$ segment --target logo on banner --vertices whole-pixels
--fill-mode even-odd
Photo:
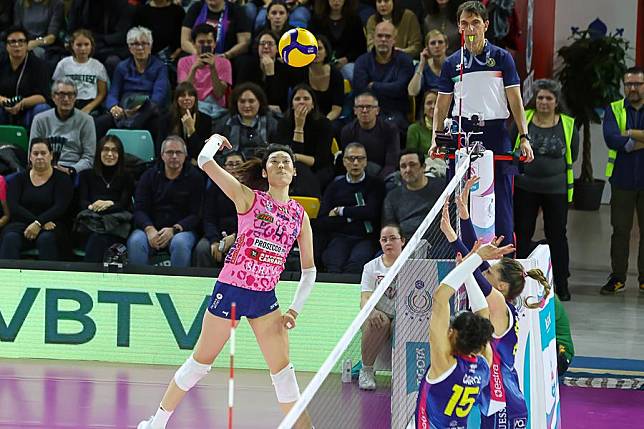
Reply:
[[[427,320],[432,307],[432,299],[428,290],[426,289],[424,281],[419,279],[415,281],[414,288],[407,294],[405,315],[409,315],[411,320],[415,319],[420,322],[420,321]]]
[[[429,344],[426,342],[410,342],[405,342],[406,348],[406,356],[405,360],[406,364],[406,390],[407,394],[414,393],[418,391],[421,382],[426,370],[429,366],[430,362]]]

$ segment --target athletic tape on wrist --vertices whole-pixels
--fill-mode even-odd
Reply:
[[[210,137],[205,143],[203,147],[198,156],[197,161],[199,167],[203,169],[203,165],[210,161],[213,161],[214,156],[217,152],[223,143],[223,140],[220,136],[215,134]]]
[[[473,254],[462,261],[462,262],[449,272],[441,282],[441,283],[450,287],[456,292],[465,281],[474,271],[478,267],[482,261],[482,258],[476,253]]]

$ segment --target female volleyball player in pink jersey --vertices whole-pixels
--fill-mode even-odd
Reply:
[[[209,138],[198,157],[198,164],[234,203],[238,214],[238,233],[235,242],[227,254],[224,266],[215,285],[208,308],[204,315],[201,334],[193,353],[177,371],[167,390],[155,415],[138,425],[138,429],[165,429],[168,420],[187,392],[210,371],[212,363],[228,340],[230,333],[230,311],[232,301],[237,305],[236,319],[246,316],[269,368],[278,401],[283,412],[287,413],[298,399],[300,394],[293,366],[289,360],[287,330],[295,327],[297,318],[315,282],[316,272],[313,254],[312,233],[309,218],[301,205],[288,197],[288,190],[295,173],[293,152],[286,146],[269,145],[261,164],[261,176],[268,181],[268,192],[253,190],[242,184],[212,159],[220,147],[233,149],[225,137],[215,134]],[[299,246],[302,275],[292,303],[285,313],[281,313],[274,291],[287,257],[296,239]],[[310,418],[305,412],[297,423],[296,428],[311,428]],[[255,181],[251,176],[247,184]]]

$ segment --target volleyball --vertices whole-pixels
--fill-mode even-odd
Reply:
[[[301,28],[296,28],[288,31],[280,38],[278,46],[280,55],[283,61],[287,64],[294,67],[304,67],[311,63],[317,55],[318,47],[318,43],[314,35],[308,30]]]

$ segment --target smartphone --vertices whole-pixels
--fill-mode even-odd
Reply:
[[[212,52],[212,47],[209,45],[200,45],[200,54],[211,54]]]

